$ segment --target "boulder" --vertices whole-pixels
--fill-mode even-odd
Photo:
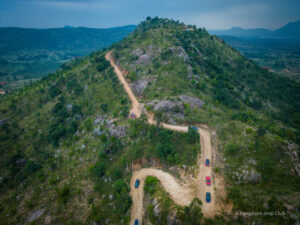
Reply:
[[[25,159],[20,159],[16,161],[16,165],[18,166],[22,166],[26,164],[27,160]]]
[[[205,102],[198,98],[193,97],[185,95],[179,95],[180,100],[184,103],[186,104],[190,104],[191,107],[194,107],[201,108],[202,106]]]
[[[133,91],[136,95],[141,95],[143,93],[144,89],[146,89],[150,82],[154,82],[156,78],[157,77],[153,76],[151,77],[146,77],[139,80],[131,84],[131,87]]]
[[[113,126],[109,129],[110,135],[120,138],[125,137],[127,133],[127,129],[126,126]]]
[[[67,104],[67,109],[68,111],[72,111],[72,108],[73,104],[71,103],[72,104]]]
[[[176,214],[168,214],[167,219],[167,224],[170,225],[179,225],[180,223],[179,222],[176,218]]]
[[[135,56],[140,57],[142,54],[143,56],[143,50],[140,48],[139,48],[135,50],[131,53]]]
[[[189,59],[189,58],[188,54],[187,54],[182,46],[177,46],[179,47],[173,47],[169,49],[174,53],[172,54],[174,54],[182,58],[183,58],[183,59],[186,63]]]
[[[28,218],[26,222],[26,224],[28,224],[37,219],[44,213],[45,209],[39,209],[37,210],[32,213],[31,214]]]
[[[105,119],[103,116],[98,116],[94,121],[94,125],[98,125],[99,123],[102,124],[103,124],[103,123]]]
[[[139,64],[145,64],[149,63],[151,59],[149,55],[145,54],[144,54],[140,56],[137,62]]]
[[[99,136],[105,132],[101,130],[100,127],[96,127],[98,128],[94,128],[93,133],[95,136]]]
[[[151,102],[146,105],[150,105],[154,107],[154,110],[158,111],[171,112],[183,112],[184,110],[184,105],[182,104],[183,103],[178,101],[164,100],[161,101],[155,100]]]

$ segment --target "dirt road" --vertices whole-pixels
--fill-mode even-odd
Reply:
[[[131,196],[133,200],[133,205],[131,211],[131,220],[130,224],[134,224],[134,220],[138,219],[141,225],[144,211],[143,206],[143,193],[144,181],[147,176],[153,176],[159,179],[163,187],[169,194],[176,204],[181,205],[188,205],[196,196],[203,202],[202,210],[205,217],[213,217],[219,209],[219,205],[217,204],[215,190],[215,180],[213,179],[213,171],[212,166],[206,167],[205,164],[205,159],[212,159],[212,150],[210,132],[201,128],[197,128],[200,136],[201,147],[201,154],[198,158],[198,162],[197,162],[199,170],[197,174],[196,183],[194,184],[188,184],[180,183],[178,180],[168,173],[156,168],[147,168],[136,171],[134,170],[130,185],[131,187]],[[109,61],[114,68],[117,75],[132,103],[132,109],[129,111],[136,114],[138,119],[141,115],[141,108],[139,103],[132,91],[128,83],[125,79],[121,71],[114,62],[111,51],[106,54],[105,58]],[[164,128],[180,132],[188,132],[188,126],[173,125],[162,123],[161,124]],[[147,112],[148,120],[148,124],[156,124],[156,122],[153,118],[153,114]],[[205,192],[211,192],[211,202],[206,204],[205,197]],[[205,176],[210,176],[212,180],[211,186],[206,186]],[[139,188],[135,188],[134,185],[136,179],[140,179],[141,182]],[[191,186],[195,186],[194,190],[192,190]]]
[[[175,178],[168,173],[158,169],[152,168],[145,168],[134,172],[132,177],[130,187],[131,185],[131,193],[133,204],[131,211],[131,224],[136,219],[142,222],[143,211],[144,213],[143,204],[143,190],[145,178],[149,176],[153,176],[160,180],[162,187],[168,192],[175,203],[182,206],[186,206],[190,204],[194,197],[195,196],[192,189],[186,184],[181,183]],[[134,184],[136,179],[140,179],[140,184],[139,188],[134,188]]]
[[[114,70],[117,75],[119,80],[122,84],[132,103],[132,107],[129,114],[134,113],[138,119],[141,115],[141,112],[140,105],[134,94],[131,89],[128,83],[123,76],[121,71],[117,65],[115,64],[112,56],[112,52],[110,50],[105,56],[106,60],[110,61],[111,64],[114,68]]]

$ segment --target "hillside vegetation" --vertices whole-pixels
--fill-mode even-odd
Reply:
[[[195,199],[189,207],[183,208],[175,205],[161,187],[155,178],[147,178],[145,187],[147,211],[144,218],[154,224],[170,224],[175,221],[185,224],[248,224],[253,221],[264,224],[294,223],[299,217],[299,133],[299,84],[262,69],[216,37],[210,35],[204,30],[167,19],[147,18],[135,31],[120,42],[110,47],[118,63],[126,74],[136,95],[147,110],[154,112],[156,120],[176,124],[207,124],[216,131],[213,135],[218,148],[217,157],[213,159],[214,172],[224,176],[227,184],[228,201],[233,201],[233,213],[209,219],[202,217],[201,202]],[[131,203],[129,184],[133,167],[159,166],[178,177],[180,173],[193,174],[199,149],[197,138],[192,132],[182,134],[147,124],[145,115],[140,119],[128,119],[130,102],[108,62],[104,60],[105,49],[82,59],[73,60],[55,73],[16,91],[0,99],[0,224],[129,224]],[[263,216],[245,217],[240,215],[239,211],[285,211],[286,216]]]
[[[127,77],[131,80],[132,86],[148,110],[152,110],[158,118],[161,114],[163,121],[177,123],[205,123],[217,130],[218,142],[218,156],[215,170],[225,176],[227,182],[230,186],[228,190],[229,198],[233,200],[234,210],[249,211],[262,211],[280,209],[284,210],[293,208],[291,215],[295,218],[298,213],[296,209],[299,206],[295,198],[299,189],[299,127],[299,84],[289,79],[264,70],[216,37],[210,35],[204,30],[165,19],[154,18],[143,22],[136,30],[121,42],[114,45],[114,54],[121,67],[128,73]],[[262,220],[266,222],[284,220],[282,217],[266,217],[251,218],[258,221]],[[187,101],[181,96],[189,96],[200,100],[205,103],[200,107],[191,101]],[[154,100],[159,102],[153,105]]]

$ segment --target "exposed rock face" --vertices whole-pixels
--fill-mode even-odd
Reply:
[[[39,209],[35,211],[29,216],[29,217],[26,222],[26,224],[28,224],[40,217],[43,213],[44,213],[45,209]]]
[[[101,124],[102,125],[105,119],[103,116],[99,116],[95,119],[94,124],[95,125]]]
[[[195,107],[201,108],[202,106],[205,102],[197,98],[185,95],[179,95],[179,97],[183,103],[184,102],[186,104],[190,104],[190,106]]]
[[[183,112],[184,110],[184,105],[182,104],[183,103],[178,101],[164,100],[161,101],[155,100],[151,102],[146,105],[150,105],[154,107],[154,110],[158,111],[171,112]]]
[[[143,93],[144,89],[146,89],[150,82],[153,82],[155,79],[155,77],[147,77],[143,78],[131,84],[131,87],[133,91],[136,95],[141,95]]]
[[[186,63],[189,59],[189,58],[188,54],[187,54],[182,46],[177,46],[179,47],[173,47],[169,49],[172,50],[173,54],[175,54],[182,58],[183,58],[183,59]]]
[[[144,54],[140,56],[137,62],[139,64],[145,64],[149,63],[151,59],[149,55],[145,54]]]
[[[71,103],[72,104],[67,104],[67,109],[68,111],[72,111],[73,104]]]
[[[297,173],[297,174],[300,178],[300,166],[298,154],[297,152],[299,147],[298,145],[293,143],[294,144],[288,144],[288,152],[287,152],[289,155],[291,159],[291,160],[294,164],[294,169]]]
[[[232,173],[236,179],[238,184],[245,183],[258,183],[262,181],[262,176],[258,172],[253,169],[243,169],[240,171],[233,171]]]
[[[96,127],[98,128],[94,128],[93,133],[94,135],[99,136],[105,132],[101,130],[100,127]]]
[[[108,130],[110,131],[110,135],[120,138],[126,136],[127,131],[126,126],[113,126]]]
[[[143,50],[140,48],[137,49],[132,52],[132,54],[138,57],[141,57],[139,56],[143,55]]]
[[[169,214],[167,218],[167,224],[170,225],[179,225],[180,224],[178,220],[176,218],[176,214],[175,213],[173,214]]]
[[[152,44],[147,47],[142,49],[140,48],[137,49],[132,52],[133,55],[137,57],[139,57],[136,63],[139,64],[146,64],[150,62],[153,57],[154,57],[161,52],[161,49],[159,47]]]

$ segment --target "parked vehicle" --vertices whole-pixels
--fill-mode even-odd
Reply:
[[[205,160],[205,164],[208,168],[210,166],[210,162],[209,159],[207,159]]]
[[[132,118],[136,118],[136,115],[133,113],[131,113],[130,116]]]
[[[206,192],[206,202],[211,202],[211,196],[210,192]]]
[[[138,179],[136,179],[135,184],[135,188],[138,188],[140,183],[140,180]]]
[[[191,126],[191,129],[198,131],[199,129],[197,127],[193,126]]]
[[[134,225],[139,225],[139,223],[138,219],[135,219]]]
[[[206,183],[209,187],[211,184],[211,180],[209,176],[206,176]]]

